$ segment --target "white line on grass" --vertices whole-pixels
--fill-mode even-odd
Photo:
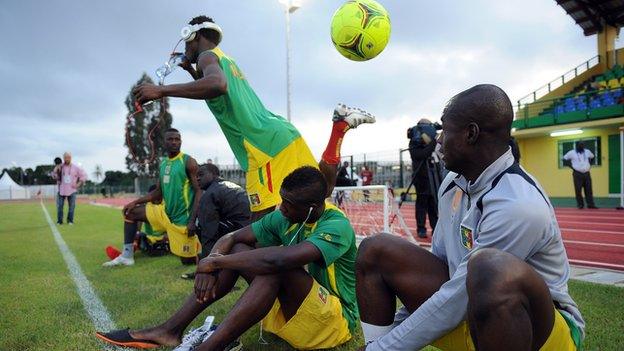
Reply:
[[[75,284],[85,309],[97,330],[106,331],[116,329],[115,323],[112,320],[106,308],[95,292],[91,284],[84,274],[78,262],[59,232],[52,220],[47,210],[42,201],[40,203],[47,221],[50,227],[56,242],[69,270],[71,277]],[[121,348],[106,345],[106,350],[120,350]]]

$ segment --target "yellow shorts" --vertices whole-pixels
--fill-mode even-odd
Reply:
[[[274,157],[269,159],[267,162],[260,164],[255,160],[262,157],[249,157],[249,169],[246,174],[246,189],[249,199],[251,211],[256,212],[275,206],[282,202],[279,193],[284,178],[297,168],[304,166],[309,166],[318,167],[318,163],[312,154],[304,139],[300,136]]]
[[[166,232],[168,236],[170,249],[173,254],[182,257],[194,257],[201,252],[201,245],[197,236],[197,235],[188,238],[186,226],[177,225],[171,222],[165,211],[164,204],[157,204],[147,203],[145,208],[147,220],[155,232]]]
[[[314,280],[313,286],[294,316],[286,322],[281,309],[279,300],[276,300],[272,308],[261,324],[265,330],[274,334],[286,341],[294,348],[302,350],[331,348],[342,344],[351,339],[351,334],[348,327],[348,323],[342,314],[342,307],[339,299]]]
[[[573,351],[577,350],[576,346],[571,335],[571,331],[563,316],[555,309],[555,319],[553,328],[546,342],[540,349],[540,351]],[[434,342],[431,345],[443,351],[476,351],[470,333],[468,323],[465,321],[458,325],[458,327]]]

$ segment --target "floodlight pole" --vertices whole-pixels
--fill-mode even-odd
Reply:
[[[300,6],[299,1],[293,0],[279,0],[285,7],[286,29],[286,77],[287,99],[287,120],[291,122],[291,82],[290,63],[291,59],[290,48],[290,14],[297,10]]]

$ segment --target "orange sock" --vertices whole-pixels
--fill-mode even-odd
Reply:
[[[349,126],[347,122],[343,121],[338,121],[333,123],[331,135],[328,143],[324,152],[322,156],[322,160],[331,165],[340,164],[340,154],[342,141],[346,132],[349,130]]]

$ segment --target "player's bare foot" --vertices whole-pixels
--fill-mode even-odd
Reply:
[[[129,331],[130,335],[134,338],[147,340],[151,340],[163,346],[172,346],[170,347],[178,346],[182,341],[182,336],[178,334],[175,334],[163,328],[157,327],[152,328],[144,329],[143,330]]]

